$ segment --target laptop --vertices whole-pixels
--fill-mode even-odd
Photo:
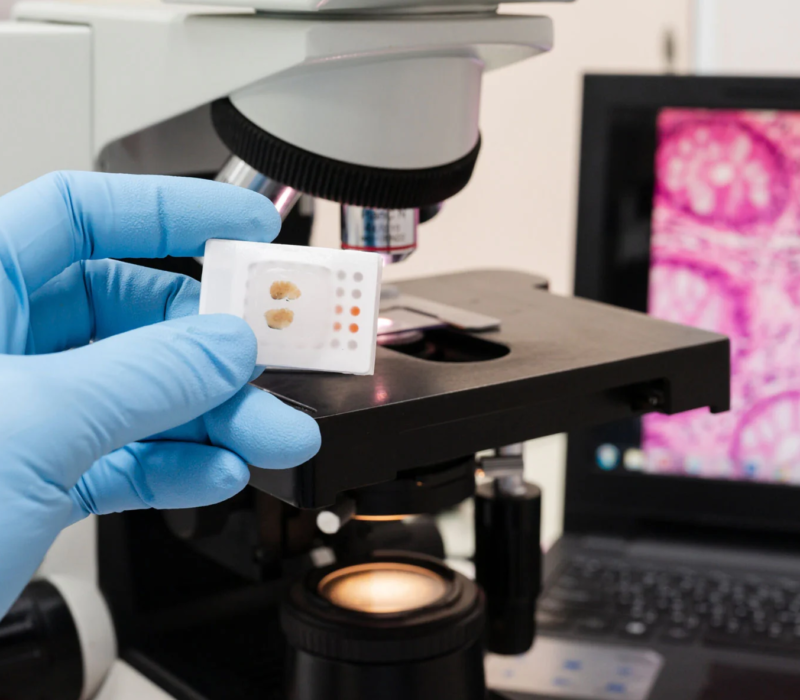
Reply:
[[[537,643],[526,660],[489,659],[488,670],[494,686],[514,697],[624,698],[634,700],[793,700],[800,697],[800,80],[778,79],[590,75],[585,77],[575,295],[650,313],[663,319],[719,332],[731,337],[732,411],[714,416],[706,410],[675,416],[653,415],[569,434],[563,537],[546,556],[546,585],[539,602]]]

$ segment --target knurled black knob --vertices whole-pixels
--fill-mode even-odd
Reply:
[[[535,486],[520,481],[519,488],[513,492],[504,492],[490,482],[478,487],[475,498],[476,568],[476,579],[486,592],[487,604],[486,645],[489,651],[500,654],[513,655],[524,653],[532,647],[536,631],[535,620],[536,601],[541,591],[542,561],[540,539],[541,491]]]
[[[435,167],[416,169],[395,169],[363,166],[326,157],[295,146],[265,131],[242,114],[227,97],[212,103],[211,111],[213,124],[219,137],[230,151],[264,175],[280,183],[312,196],[345,204],[380,209],[400,209],[423,208],[439,204],[461,191],[469,181],[476,163],[481,144],[480,137],[472,149],[458,160]]]

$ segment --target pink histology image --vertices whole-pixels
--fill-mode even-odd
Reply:
[[[643,422],[643,444],[650,472],[800,484],[800,113],[669,109],[659,115],[656,187],[652,228],[649,310],[654,316],[723,333],[732,339],[732,411],[716,416],[704,410],[676,416],[648,415]]]

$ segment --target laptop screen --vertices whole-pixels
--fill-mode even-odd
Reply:
[[[571,532],[658,532],[684,524],[741,531],[771,531],[783,545],[795,547],[800,537],[800,78],[588,75],[584,89],[575,273],[575,295],[724,334],[731,339],[731,411],[714,415],[705,409],[677,415],[648,414],[571,431],[568,438],[564,529]]]
[[[704,409],[674,416],[651,414],[642,419],[639,447],[609,442],[597,446],[596,463],[601,470],[637,471],[649,474],[800,485],[800,112],[663,108],[657,115],[654,192],[652,205],[647,310],[656,317],[723,333],[731,338],[732,411],[715,416]]]

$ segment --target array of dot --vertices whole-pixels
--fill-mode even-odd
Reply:
[[[349,279],[346,271],[340,270],[336,276],[339,284],[335,291],[336,298],[341,302],[335,305],[334,312],[336,319],[333,324],[333,331],[337,334],[350,334],[350,338],[345,342],[344,338],[334,337],[330,344],[332,348],[346,347],[351,350],[358,349],[358,342],[355,337],[361,328],[355,319],[361,314],[361,308],[356,304],[363,294],[357,286],[348,291],[345,285]],[[363,282],[363,275],[360,271],[352,274],[352,281],[357,284]],[[348,296],[354,301],[349,303],[344,300]]]

